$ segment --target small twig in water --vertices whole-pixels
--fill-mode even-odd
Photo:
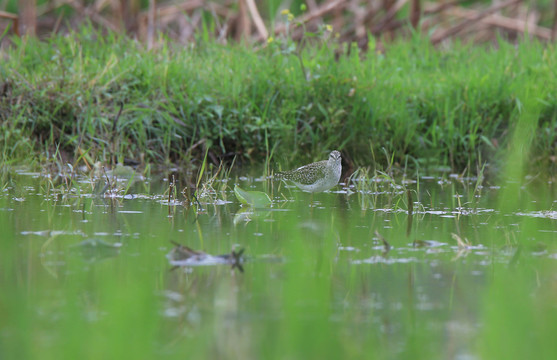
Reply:
[[[102,166],[103,172],[106,178],[107,184],[109,189],[110,188],[112,191],[112,185],[109,178],[104,166]]]
[[[508,266],[512,268],[513,267],[517,264],[521,254],[522,250],[522,247],[523,246],[519,245],[513,255],[508,264]]]
[[[245,249],[241,248],[238,252],[235,252],[233,249],[231,252],[231,256],[233,261],[232,266],[232,270],[236,267],[239,271],[243,273],[244,271],[242,264],[242,256],[244,252]]]
[[[171,198],[172,190],[174,186],[174,175],[172,175],[172,180],[170,182],[169,186],[168,203],[170,206]]]
[[[203,211],[203,208],[196,195],[194,194],[192,194],[193,199],[194,199],[201,211]]]
[[[465,238],[464,237],[464,241],[458,234],[454,233],[451,233],[452,238],[457,242],[457,245],[459,249],[467,249],[470,245],[469,241]]]
[[[385,238],[376,230],[375,231],[375,235],[382,241],[384,249],[383,252],[383,254],[387,254],[390,251],[391,247],[391,246]]]

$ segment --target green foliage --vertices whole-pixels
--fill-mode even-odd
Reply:
[[[392,153],[394,164],[412,163],[421,166],[449,166],[454,169],[475,168],[478,163],[495,159],[501,150],[506,151],[510,137],[519,120],[524,88],[531,89],[528,96],[539,103],[539,122],[532,130],[538,140],[531,146],[537,157],[528,165],[541,168],[551,165],[556,144],[555,125],[557,80],[554,71],[557,54],[556,48],[525,40],[516,46],[500,42],[497,48],[456,44],[448,51],[437,50],[421,37],[388,45],[384,53],[377,50],[372,38],[369,52],[362,54],[354,44],[336,44],[326,37],[327,30],[310,35],[298,46],[287,37],[272,39],[263,49],[236,45],[223,46],[207,40],[185,49],[164,41],[153,51],[146,50],[136,42],[112,33],[101,35],[89,26],[70,36],[54,36],[44,41],[27,38],[12,38],[13,46],[3,50],[0,110],[2,153],[5,161],[24,158],[32,153],[59,147],[76,158],[85,150],[93,160],[105,161],[116,151],[116,157],[142,158],[151,162],[191,162],[192,158],[202,159],[207,148],[216,156],[234,153],[257,162],[264,160],[268,146],[284,156],[283,161],[318,157],[332,148],[343,150],[358,165],[369,165],[372,153]],[[125,109],[117,122],[113,123],[121,102]]]
[[[268,195],[264,192],[258,191],[247,191],[243,189],[236,185],[234,188],[234,192],[239,202],[245,205],[256,207],[256,208],[261,207],[267,207],[271,205],[271,200]]]

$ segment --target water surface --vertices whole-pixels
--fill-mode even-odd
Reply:
[[[325,193],[311,194],[260,178],[239,176],[212,183],[196,201],[187,199],[177,190],[168,195],[169,181],[165,176],[122,181],[115,192],[93,191],[89,176],[58,180],[36,173],[21,171],[5,177],[0,199],[2,293],[0,302],[2,353],[15,358],[105,357],[136,358],[345,358],[349,357],[469,359],[517,356],[527,349],[544,356],[554,354],[549,340],[556,322],[557,278],[556,216],[550,183],[522,188],[523,207],[498,211],[503,187],[447,175],[394,180],[385,178],[350,182]],[[249,191],[265,191],[274,200],[270,208],[254,209],[241,205],[232,191],[235,184]],[[196,255],[177,262],[171,257],[177,244],[188,247]],[[228,256],[243,249],[240,269]],[[509,343],[503,348],[498,345],[503,337]],[[175,189],[186,187],[178,181]]]

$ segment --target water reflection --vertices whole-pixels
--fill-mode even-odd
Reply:
[[[166,255],[171,265],[175,268],[183,266],[206,266],[222,264],[231,265],[232,269],[236,268],[242,273],[244,270],[242,265],[246,260],[243,254],[245,249],[233,250],[228,254],[218,255],[211,255],[199,250],[194,250],[186,246],[173,242],[172,243],[176,246]]]
[[[283,326],[285,333],[335,324],[349,340],[361,345],[370,340],[361,334],[371,334],[398,356],[410,346],[411,338],[433,337],[440,340],[431,347],[444,349],[444,354],[469,354],[474,351],[467,345],[483,324],[481,299],[489,290],[491,280],[498,269],[535,268],[542,262],[557,263],[554,235],[557,230],[551,200],[537,198],[529,207],[506,213],[494,209],[499,188],[478,188],[473,179],[447,177],[394,182],[385,178],[350,182],[341,190],[311,195],[294,190],[268,190],[262,179],[227,179],[189,199],[178,191],[168,192],[168,182],[150,179],[148,187],[144,182],[126,182],[109,196],[97,193],[84,179],[68,177],[57,187],[50,184],[50,179],[35,173],[19,173],[0,193],[0,211],[3,216],[3,260],[13,277],[4,283],[6,291],[21,289],[42,294],[32,303],[39,313],[55,312],[59,317],[71,318],[65,311],[67,303],[79,304],[74,312],[93,323],[126,311],[126,305],[146,300],[145,312],[159,312],[164,349],[171,351],[203,331],[214,336],[213,355],[226,353],[227,347],[237,354],[249,354],[264,332],[272,332],[275,326]],[[248,208],[235,199],[234,185],[271,195],[269,209]],[[59,329],[53,319],[40,319],[34,326]],[[550,281],[551,275],[540,271],[538,282]],[[173,190],[182,187],[177,176]]]

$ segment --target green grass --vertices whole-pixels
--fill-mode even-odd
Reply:
[[[299,50],[291,47],[288,39],[277,39],[266,47],[226,46],[200,41],[185,48],[163,40],[157,50],[148,51],[136,42],[112,33],[102,35],[89,28],[84,28],[69,36],[55,36],[46,40],[12,38],[13,45],[2,49],[0,96],[0,148],[3,164],[30,162],[40,154],[39,161],[53,160],[57,148],[71,161],[81,157],[90,162],[109,162],[113,152],[118,160],[133,158],[152,163],[201,163],[208,147],[212,154],[230,161],[236,153],[240,162],[263,163],[269,149],[275,149],[275,161],[309,160],[323,157],[329,149],[339,149],[358,165],[370,165],[373,154],[378,168],[390,165],[417,167],[446,166],[458,171],[476,171],[485,161],[497,163],[510,150],[513,131],[519,125],[524,103],[536,103],[539,115],[532,125],[522,129],[533,142],[528,157],[528,171],[552,170],[556,142],[557,90],[557,51],[554,46],[523,39],[517,46],[500,41],[497,46],[475,46],[456,43],[448,50],[437,50],[420,37],[387,45],[384,54],[373,50],[362,54],[353,46],[348,56],[348,44],[337,44],[331,40],[316,40]],[[114,122],[122,102],[125,107],[118,121]]]

